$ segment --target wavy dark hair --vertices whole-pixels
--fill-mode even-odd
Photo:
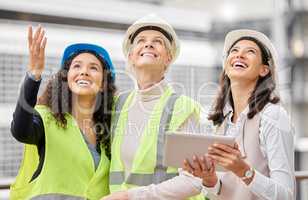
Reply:
[[[38,99],[38,104],[43,105],[49,107],[58,125],[63,128],[67,128],[67,122],[66,117],[67,113],[72,114],[72,93],[68,86],[67,79],[67,74],[72,61],[76,56],[82,53],[90,53],[94,55],[98,58],[102,65],[103,69],[103,91],[97,94],[97,98],[95,107],[95,111],[93,115],[93,120],[95,125],[94,129],[96,133],[97,137],[97,149],[100,153],[100,144],[103,144],[105,148],[107,156],[110,158],[110,137],[111,117],[113,101],[113,97],[116,90],[115,81],[112,76],[111,71],[107,69],[107,65],[105,61],[99,56],[95,52],[89,51],[81,51],[71,56],[68,60],[67,60],[59,71],[54,75],[51,78],[48,82],[45,89],[42,94]]]
[[[249,107],[248,115],[248,119],[251,119],[264,108],[264,107],[268,102],[275,104],[279,102],[280,98],[275,93],[276,84],[274,76],[275,74],[275,69],[270,66],[269,68],[269,72],[266,76],[262,77],[260,76],[257,81],[256,85],[248,101]],[[221,73],[219,82],[220,86],[219,91],[214,104],[213,108],[213,112],[210,113],[208,119],[213,121],[214,125],[221,125],[225,118],[224,113],[223,115],[223,110],[228,100],[234,110],[234,104],[232,96],[231,85],[229,77],[226,74],[224,69],[222,73]],[[246,40],[253,41],[259,47],[261,51],[262,63],[269,66],[269,61],[271,58],[271,54],[262,43],[258,40],[252,37],[242,37],[233,43],[228,52],[227,55],[229,55],[230,51],[234,45],[238,42],[242,40]]]

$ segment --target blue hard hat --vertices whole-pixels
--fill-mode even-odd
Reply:
[[[103,61],[105,61],[106,66],[107,68],[111,73],[113,80],[115,79],[115,70],[113,64],[107,51],[102,47],[97,45],[85,43],[78,43],[70,45],[69,46],[65,48],[62,59],[61,63],[61,67],[63,68],[66,61],[71,58],[71,56],[78,54],[80,52],[86,51],[93,52],[98,56],[100,56]]]

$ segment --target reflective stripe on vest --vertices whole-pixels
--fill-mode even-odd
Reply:
[[[165,131],[169,129],[169,125],[174,107],[176,101],[179,96],[173,93],[168,99],[161,116],[158,136],[157,143],[157,151],[156,156],[157,156],[155,169],[153,174],[130,173],[126,181],[125,180],[125,176],[124,172],[110,172],[109,177],[110,175],[110,182],[109,180],[110,185],[119,185],[124,182],[128,184],[140,186],[145,186],[153,183],[156,184],[172,178],[178,175],[178,173],[167,173],[167,168],[163,164],[164,140],[165,139],[164,135]],[[112,135],[114,135],[115,128],[118,122],[120,114],[125,102],[129,95],[129,93],[125,93],[120,96],[117,103],[115,110],[115,115],[113,127],[112,131]]]
[[[119,97],[115,106],[114,119],[114,120],[111,126],[112,126],[111,129],[111,141],[112,141],[114,134],[115,129],[118,123],[118,122],[120,115],[120,114],[125,103],[127,99],[130,94],[131,93],[128,92],[121,94]]]
[[[153,174],[143,174],[131,173],[127,179],[126,182],[128,184],[140,186],[146,186],[151,184],[154,183],[156,184],[172,178],[178,175],[178,173],[166,173],[166,171],[160,174],[159,171],[155,171],[155,173]],[[125,177],[123,172],[111,172],[110,175],[110,184],[114,185],[118,185],[122,184],[125,180]]]

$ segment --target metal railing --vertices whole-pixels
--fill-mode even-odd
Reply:
[[[15,178],[1,178],[0,181],[0,190],[7,189],[9,189],[11,184],[11,182],[12,184]]]
[[[308,179],[308,171],[296,171],[295,173],[296,181],[298,182],[303,180]]]

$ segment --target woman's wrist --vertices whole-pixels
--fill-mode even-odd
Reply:
[[[209,193],[211,193],[215,195],[219,195],[221,193],[222,183],[220,179],[219,178],[215,186],[211,187],[208,187],[203,185],[202,190],[201,192],[205,195],[203,196],[208,196]],[[210,196],[212,196],[211,194]]]
[[[213,187],[217,184],[218,180],[217,175],[216,177],[210,180],[206,179],[208,180],[202,179],[202,183],[205,187],[209,187],[209,188]]]
[[[39,73],[35,71],[30,70],[27,72],[29,77],[34,80],[37,81],[41,80],[41,75],[40,71]]]
[[[248,164],[244,163],[246,164],[242,166],[244,167],[239,168],[237,171],[234,171],[234,174],[240,178],[244,177],[245,176],[245,172],[251,168]]]
[[[246,183],[246,185],[249,185],[253,180],[255,175],[255,171],[254,168],[250,168],[249,170],[245,172],[245,175],[242,179],[242,181]]]
[[[246,183],[246,185],[249,185],[253,179],[255,174],[255,173],[254,169],[247,164],[246,165],[235,173],[242,181]]]

